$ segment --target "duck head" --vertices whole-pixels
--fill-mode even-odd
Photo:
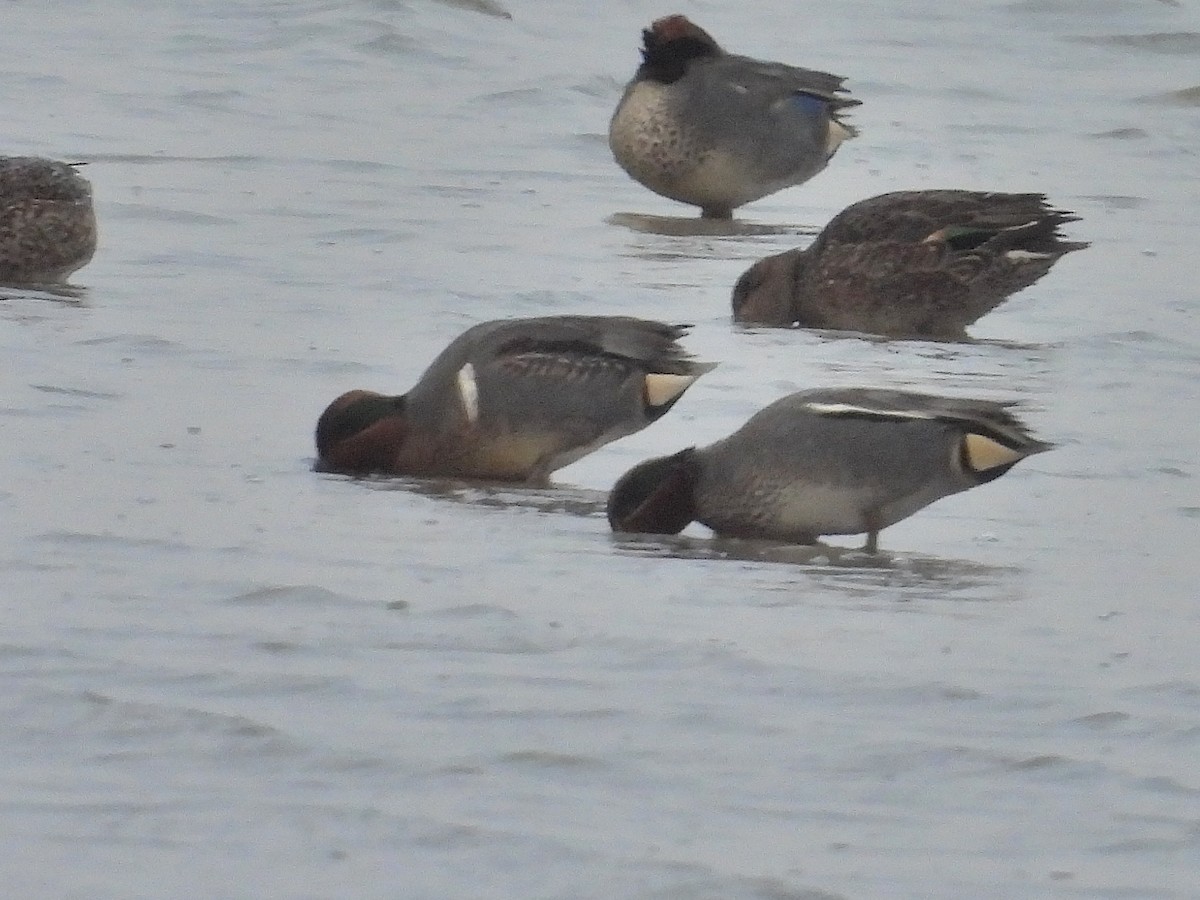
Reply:
[[[803,249],[795,249],[761,259],[743,273],[736,283],[732,295],[733,316],[736,321],[775,326],[787,326],[796,320],[795,295],[807,258]]]
[[[621,476],[610,492],[607,503],[607,517],[613,531],[629,533],[677,534],[695,519],[694,491],[699,475],[699,460],[694,446],[670,456],[657,458],[640,463]]]
[[[404,395],[389,396],[363,390],[354,390],[341,395],[328,406],[318,420],[315,436],[318,459],[315,467],[317,471],[357,475],[391,470],[405,445],[409,430],[405,413],[406,399]]]
[[[691,60],[723,54],[723,50],[710,35],[683,15],[675,14],[655,20],[650,27],[643,30],[642,64],[637,77],[667,84],[673,83],[684,75]]]

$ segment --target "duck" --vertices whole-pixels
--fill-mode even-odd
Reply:
[[[97,245],[97,228],[90,183],[76,171],[80,163],[70,163],[38,157],[0,157],[0,282],[10,284],[49,284],[61,282],[92,259]]]
[[[842,111],[861,102],[849,97],[842,76],[728,53],[704,30],[679,13],[660,18],[643,31],[642,62],[625,89],[609,123],[609,144],[616,161],[632,178],[661,196],[700,208],[703,218],[729,219],[736,208],[780,190],[803,183],[822,171],[843,142],[858,132],[840,118]]]
[[[694,360],[678,342],[690,327],[630,317],[570,315],[496,320],[474,325],[449,344],[433,361],[408,393],[394,396],[353,389],[336,398],[319,417],[315,433],[318,471],[358,476],[375,475],[458,478],[548,484],[550,474],[614,440],[641,430],[667,413],[699,377],[716,365]]]
[[[877,554],[879,532],[941,498],[993,481],[1025,458],[1052,448],[1032,435],[1004,403],[877,388],[818,388],[791,393],[755,413],[737,432],[703,448],[692,447],[636,465],[617,480],[606,501],[607,517],[613,532],[675,535],[696,520],[721,537],[769,540],[810,545],[823,535],[866,534],[865,552]]]
[[[1015,293],[1041,279],[1065,254],[1088,247],[1088,242],[1063,240],[1061,226],[1079,219],[1074,213],[1050,206],[1044,194],[940,189],[888,192],[853,204],[836,214],[807,248],[790,250],[758,260],[738,278],[732,293],[733,319],[748,324],[853,331],[889,336],[960,340],[966,337],[966,328]]]

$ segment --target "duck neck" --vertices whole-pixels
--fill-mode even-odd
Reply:
[[[804,323],[813,321],[813,312],[810,308],[814,288],[809,279],[809,270],[815,257],[815,249],[811,247],[797,253],[787,274],[788,288],[786,295],[790,304],[790,321]]]

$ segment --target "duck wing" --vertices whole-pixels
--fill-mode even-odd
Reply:
[[[891,192],[854,203],[836,215],[822,231],[813,245],[839,243],[852,244],[879,241],[891,241],[915,243],[929,240],[945,229],[992,233],[1018,229],[1040,222],[1053,233],[1059,226],[1078,219],[1073,213],[1050,207],[1044,195],[1035,193],[1019,194],[946,189]]]
[[[1034,438],[1029,428],[1013,414],[1014,403],[978,399],[947,397],[917,392],[872,388],[840,388],[803,391],[793,395],[793,402],[810,414],[880,420],[935,420],[952,425],[964,432],[982,433],[1010,446],[1023,449],[1027,454],[1049,449],[1052,445]]]
[[[797,319],[806,325],[895,333],[954,336],[1012,294],[1042,278],[1062,255],[1088,245],[1063,240],[1060,226],[1077,218],[1072,213],[1051,208],[1041,194],[1012,194],[941,190],[889,193],[854,204],[833,218],[806,253],[811,260],[800,274],[805,284],[798,292]]]
[[[759,60],[734,54],[725,54],[705,59],[701,65],[694,66],[697,72],[707,78],[724,83],[745,96],[757,99],[765,107],[798,93],[810,94],[830,101],[838,108],[856,106],[862,102],[849,97],[844,84],[845,78],[828,72],[787,65],[783,63]]]
[[[610,441],[639,430],[666,413],[694,381],[714,365],[696,361],[677,343],[687,327],[625,317],[564,316],[491,322],[469,330],[438,358],[409,395],[415,406],[437,411],[440,421],[473,432],[481,454],[494,453],[491,447],[501,447],[539,479]]]

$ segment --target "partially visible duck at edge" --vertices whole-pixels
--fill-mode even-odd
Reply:
[[[1060,227],[1079,218],[1069,211],[1052,208],[1041,193],[1020,194],[958,190],[922,190],[888,193],[857,202],[836,215],[806,249],[794,249],[759,260],[738,279],[732,294],[733,319],[746,323],[857,331],[898,337],[965,338],[965,328],[1002,303],[1007,297],[1039,280],[1065,254],[1088,247],[1088,243],[1063,240]]]
[[[716,364],[697,362],[677,343],[688,327],[625,317],[561,316],[490,321],[470,328],[438,355],[408,394],[393,396],[356,389],[336,398],[321,415],[316,428],[317,470],[354,475],[372,474],[453,477],[546,484],[550,474],[607,443],[644,428],[668,412],[694,382]]]
[[[659,19],[643,32],[642,62],[622,96],[610,122],[609,143],[617,162],[631,177],[659,195],[701,208],[704,218],[729,218],[737,207],[812,178],[825,167],[843,141],[857,134],[840,118],[840,111],[860,103],[846,95],[841,76],[726,53],[706,31],[678,14]]]
[[[877,552],[879,532],[938,499],[992,481],[1026,457],[1050,449],[1051,445],[1035,439],[1005,404],[981,400],[955,399],[902,391],[854,388],[805,390],[782,398],[751,417],[739,431],[710,445],[643,462],[623,475],[610,492],[606,512],[614,532],[675,534],[697,520],[722,537],[765,539],[794,543],[814,543],[822,535],[867,533],[866,552]]]
[[[37,157],[0,157],[0,284],[48,284],[61,282],[92,259],[97,245],[97,229],[90,183],[77,172],[76,165]]]

